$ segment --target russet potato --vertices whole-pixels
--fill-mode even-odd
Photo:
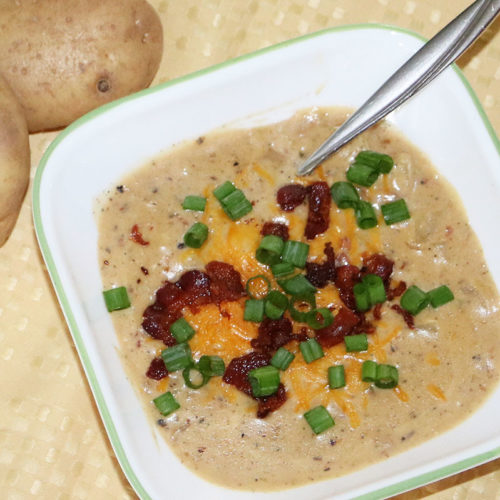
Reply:
[[[87,112],[105,103],[147,87],[157,71],[162,53],[163,38],[161,22],[154,9],[144,0],[0,0],[0,71],[15,93],[24,111],[30,132],[59,128],[67,125]]]
[[[9,236],[16,221],[29,181],[30,156],[27,125],[22,108],[6,81],[0,76],[0,247],[4,244]]]

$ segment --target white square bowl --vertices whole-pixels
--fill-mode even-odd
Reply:
[[[47,267],[113,447],[126,476],[141,498],[191,499],[200,493],[206,500],[355,498],[383,498],[430,482],[500,456],[500,389],[496,390],[486,403],[466,421],[449,431],[406,452],[346,476],[280,492],[251,493],[220,488],[194,475],[179,462],[142,412],[142,407],[121,365],[116,335],[102,299],[97,252],[97,228],[92,209],[95,198],[122,176],[181,140],[195,138],[225,124],[236,127],[276,122],[289,116],[296,110],[314,106],[359,106],[389,75],[424,43],[418,36],[398,29],[372,25],[361,25],[332,29],[296,39],[141,92],[93,111],[64,130],[49,147],[38,168],[34,182],[33,205],[36,232]],[[456,68],[449,69],[416,97],[388,117],[419,148],[424,151],[462,197],[472,226],[480,238],[495,283],[500,284],[499,238],[500,202],[500,145],[468,83]]]

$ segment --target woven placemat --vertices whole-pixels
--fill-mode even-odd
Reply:
[[[0,251],[0,449],[0,498],[12,499],[36,497],[49,499],[78,498],[105,499],[136,498],[114,456],[47,274],[35,239],[31,215],[31,195],[29,191],[13,236]],[[162,19],[165,32],[165,50],[160,70],[153,84],[165,81],[251,51],[304,34],[337,25],[370,22],[391,24],[410,29],[430,38],[470,2],[462,0],[209,0],[151,0]],[[474,46],[459,62],[498,134],[500,130],[500,20],[497,20]],[[436,499],[500,499],[500,459],[401,496],[405,500],[429,496]],[[58,133],[48,133],[31,136],[33,174],[43,152]]]

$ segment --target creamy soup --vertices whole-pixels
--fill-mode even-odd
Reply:
[[[248,490],[278,490],[339,476],[396,454],[440,434],[469,416],[488,396],[498,381],[500,301],[480,246],[456,194],[422,154],[387,123],[376,125],[339,151],[309,177],[296,178],[296,167],[346,118],[348,111],[340,109],[311,109],[280,123],[248,130],[220,130],[181,145],[129,175],[103,194],[96,207],[99,222],[99,257],[104,289],[126,286],[132,307],[112,314],[126,370],[150,417],[182,463],[205,479],[229,487]],[[229,263],[240,273],[243,286],[253,275],[268,275],[273,288],[279,289],[268,267],[256,261],[255,252],[262,238],[262,223],[275,220],[289,226],[290,239],[309,243],[309,261],[323,262],[325,243],[332,243],[338,266],[347,263],[361,267],[365,256],[380,253],[395,262],[390,285],[416,285],[425,292],[446,284],[454,294],[454,300],[438,308],[428,307],[414,317],[414,329],[390,305],[399,304],[400,296],[382,305],[376,318],[371,311],[365,315],[376,331],[368,335],[369,347],[365,352],[347,352],[343,343],[324,349],[325,357],[306,364],[296,340],[285,345],[296,356],[289,368],[280,374],[288,395],[285,404],[264,418],[256,418],[256,401],[216,376],[199,390],[187,389],[180,371],[156,382],[145,375],[152,360],[166,348],[162,341],[151,338],[141,327],[143,312],[155,300],[155,291],[167,281],[175,282],[186,270],[200,269],[213,260]],[[328,230],[307,241],[303,235],[309,209],[306,201],[291,212],[285,212],[276,204],[276,193],[284,184],[345,181],[347,168],[361,150],[377,151],[391,156],[396,164],[390,173],[380,176],[371,188],[358,188],[361,198],[374,205],[379,220],[376,228],[359,229],[352,209],[340,210],[332,201]],[[189,342],[195,360],[204,354],[221,356],[227,367],[230,361],[253,350],[249,342],[257,336],[258,324],[243,320],[245,296],[238,300],[183,310],[183,316],[197,332]],[[236,222],[228,218],[211,192],[228,180],[244,192],[254,209]],[[361,380],[361,364],[368,359],[398,367],[400,381],[394,389],[381,389]],[[380,214],[380,205],[404,197],[412,217],[387,227]],[[334,417],[335,425],[316,436],[302,415],[320,404]],[[209,237],[200,249],[185,248],[182,235],[198,220],[209,227]],[[337,290],[331,283],[317,291],[317,305],[337,312],[343,304]],[[170,390],[181,407],[164,418],[151,400]],[[341,389],[329,389],[326,375],[329,365],[344,364],[347,385]],[[205,212],[182,210],[182,202],[188,194],[207,198]]]

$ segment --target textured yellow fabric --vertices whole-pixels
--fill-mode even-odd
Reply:
[[[11,239],[0,251],[0,497],[10,500],[35,497],[53,500],[66,498],[115,499],[135,497],[115,459],[41,258],[35,239],[31,215],[31,200],[29,192]],[[165,35],[165,50],[160,70],[153,84],[162,82],[260,48],[327,27],[363,22],[380,22],[405,27],[430,38],[470,2],[462,0],[151,0],[163,20]],[[500,19],[498,19],[459,62],[499,135],[500,131]],[[400,496],[404,499],[428,498],[439,499],[500,499],[500,459],[485,465]],[[33,174],[44,150],[58,133],[31,136]]]

